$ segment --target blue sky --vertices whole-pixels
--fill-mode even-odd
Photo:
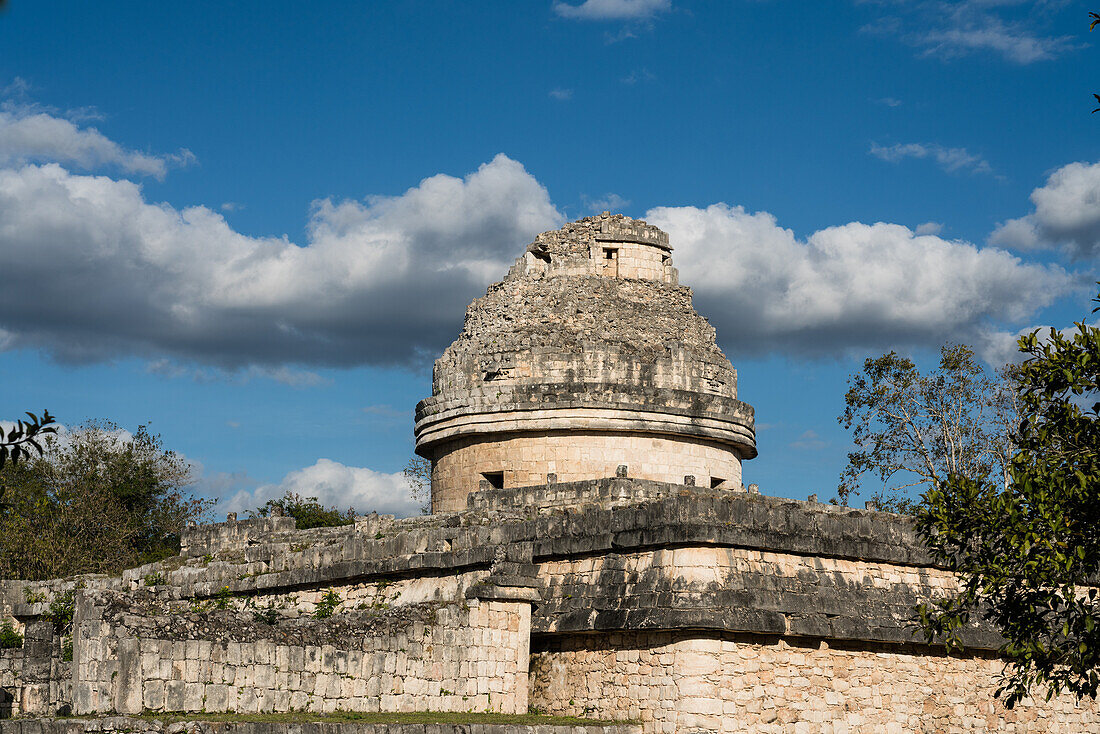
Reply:
[[[831,497],[849,445],[838,424],[847,377],[865,358],[894,348],[926,362],[946,340],[972,343],[992,362],[1008,358],[1013,333],[1041,324],[1064,327],[1087,313],[1100,249],[1100,117],[1089,114],[1100,77],[1084,5],[1052,0],[870,0],[846,2],[636,0],[340,3],[92,3],[11,0],[0,21],[0,418],[47,407],[68,425],[103,417],[131,430],[144,422],[196,465],[197,491],[222,498],[219,510],[244,509],[289,487],[359,510],[407,511],[399,472],[412,452],[412,405],[430,391],[430,360],[459,332],[463,305],[498,278],[537,232],[606,208],[651,220],[671,232],[675,262],[740,374],[740,396],[757,408],[760,456],[745,466],[745,477],[771,495]]]

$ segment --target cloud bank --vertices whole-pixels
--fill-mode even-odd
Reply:
[[[432,175],[400,195],[313,202],[305,243],[240,234],[213,209],[149,202],[138,184],[124,179],[72,172],[58,163],[8,163],[0,174],[0,349],[35,348],[71,363],[137,355],[148,360],[150,371],[172,376],[266,378],[306,387],[321,380],[308,367],[364,365],[424,365],[458,334],[465,305],[498,278],[538,232],[559,227],[563,219],[544,186],[518,162],[500,154],[464,177]],[[711,318],[734,358],[772,353],[818,356],[976,340],[998,324],[1020,325],[1071,287],[1071,276],[1058,267],[1029,264],[1004,251],[941,238],[935,226],[924,225],[916,232],[897,224],[851,222],[798,238],[771,215],[725,204],[704,207],[656,207],[646,217],[670,233],[684,283],[695,287],[700,309]],[[1058,231],[1082,248],[1095,248],[1100,225],[1096,206],[1086,218],[1076,208],[1100,194],[1100,168],[1073,163],[1031,196],[1038,210],[1026,223],[1038,236]]]
[[[694,286],[698,308],[714,323],[735,364],[739,356],[770,352],[811,355],[938,345],[949,339],[972,343],[990,331],[992,322],[1020,322],[1071,288],[1073,280],[1062,268],[1025,263],[1008,252],[916,233],[902,225],[852,223],[820,230],[803,240],[778,225],[774,216],[766,212],[751,213],[740,207],[718,204],[707,207],[660,207],[649,210],[645,219],[669,232],[682,282]]]

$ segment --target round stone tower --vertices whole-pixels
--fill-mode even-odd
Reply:
[[[432,462],[432,512],[465,510],[467,496],[485,484],[499,488],[546,484],[551,473],[562,482],[612,477],[625,464],[630,477],[680,483],[690,474],[698,485],[741,490],[741,460],[756,457],[753,409],[737,399],[736,371],[716,344],[714,328],[693,310],[691,290],[678,284],[667,234],[646,222],[604,212],[539,235],[504,278],[468,307],[463,331],[435,363],[432,396],[418,403],[415,422],[416,452]]]

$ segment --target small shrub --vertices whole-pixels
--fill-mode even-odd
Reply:
[[[70,632],[72,628],[74,609],[74,593],[70,591],[58,597],[51,602],[47,616],[53,624],[56,631],[62,634],[66,634]]]
[[[23,647],[23,636],[15,630],[14,626],[11,620],[4,620],[0,627],[0,649],[14,649]]]
[[[325,619],[333,616],[337,608],[343,601],[337,592],[330,588],[322,596],[318,602],[313,613],[314,619]]]
[[[144,584],[148,587],[162,585],[166,584],[166,578],[159,572],[152,572],[144,576]]]
[[[73,641],[72,637],[70,636],[63,639],[61,655],[62,661],[67,662],[73,661],[74,654]]]
[[[214,597],[214,607],[220,610],[224,610],[232,608],[232,601],[236,598],[228,586],[223,586]]]
[[[249,513],[254,516],[267,517],[276,509],[286,515],[295,519],[297,529],[301,530],[319,527],[331,527],[347,525],[354,523],[356,515],[352,508],[343,513],[335,507],[324,507],[317,497],[304,497],[288,490],[281,498],[267,501],[264,505]]]
[[[43,593],[36,593],[32,587],[26,586],[23,589],[23,593],[26,603],[33,604],[46,601],[47,596]]]
[[[254,612],[254,618],[261,623],[271,626],[275,625],[282,617],[281,610],[287,606],[285,600],[276,601],[271,599],[265,606],[256,605]]]

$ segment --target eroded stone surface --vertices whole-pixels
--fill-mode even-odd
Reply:
[[[737,373],[717,345],[715,329],[693,309],[691,289],[677,284],[666,233],[641,221],[607,214],[586,218],[540,235],[503,281],[468,306],[463,332],[435,363],[432,396],[419,404],[416,416],[417,452],[433,460],[433,510],[458,511],[483,478],[506,487],[522,486],[552,473],[575,480],[609,476],[606,466],[633,465],[638,478],[678,482],[686,473],[740,488],[740,461],[756,455],[752,408],[737,399]],[[673,456],[646,462],[647,450],[625,441],[624,436],[706,443],[715,448],[707,459],[686,463]],[[519,434],[531,440],[531,457],[502,444]],[[540,447],[560,455],[576,448],[578,456],[534,456]]]

